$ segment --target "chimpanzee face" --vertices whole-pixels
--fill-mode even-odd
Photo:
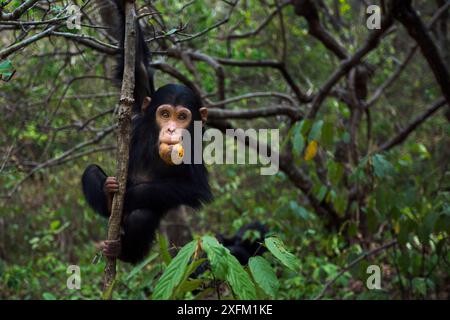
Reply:
[[[192,119],[192,115],[191,111],[187,108],[183,106],[173,106],[169,104],[163,104],[157,108],[156,113],[156,122],[159,128],[159,144],[163,143],[171,145],[176,144],[181,142],[182,136],[182,130],[188,128],[190,124]]]
[[[157,132],[158,143],[159,155],[167,164],[180,164],[173,161],[172,155],[178,155],[178,158],[183,155],[182,136],[184,130],[188,130],[193,139],[193,125],[194,121],[200,121],[205,124],[207,117],[207,109],[201,106],[201,98],[186,86],[170,84],[159,88],[154,94],[152,98],[146,97],[143,104],[142,109],[143,114],[149,119]]]

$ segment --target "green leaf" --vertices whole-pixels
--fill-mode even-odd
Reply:
[[[148,264],[154,260],[158,255],[158,253],[154,253],[146,258],[146,259],[133,268],[126,278],[126,281],[128,281],[138,273]]]
[[[425,296],[427,292],[427,286],[426,282],[424,278],[415,278],[412,280],[412,284],[413,290],[417,292],[421,295]]]
[[[340,163],[329,160],[327,164],[328,174],[328,176],[332,184],[336,185],[341,181],[344,171],[344,166]]]
[[[50,227],[51,230],[57,230],[61,224],[62,223],[58,220],[55,220],[51,222]]]
[[[382,178],[386,175],[392,172],[393,172],[393,167],[391,163],[386,160],[384,156],[380,154],[375,154],[372,159],[372,163],[376,177]]]
[[[331,148],[333,145],[334,126],[336,126],[333,123],[329,122],[325,122],[322,128],[321,139],[320,141],[323,146],[327,148]]]
[[[321,137],[322,131],[322,127],[324,123],[323,120],[319,120],[314,123],[309,134],[308,139],[310,141],[314,140],[319,141]]]
[[[228,267],[225,258],[228,249],[218,243],[216,239],[212,237],[208,236],[204,236],[202,239],[202,246],[203,250],[207,253],[211,266],[213,272],[216,278],[223,280],[227,279],[226,278],[227,271]]]
[[[256,299],[256,289],[249,276],[239,262],[230,252],[230,251],[221,244],[214,238],[210,236],[204,236],[202,239],[202,246],[208,256],[211,266],[213,272],[216,277],[224,278],[228,283],[238,299],[248,300],[249,299]]]
[[[156,285],[152,298],[155,300],[166,300],[170,298],[176,286],[181,283],[182,280],[188,267],[189,260],[195,251],[197,243],[197,240],[193,240],[184,246],[178,253],[174,259],[170,263]]]
[[[44,300],[57,300],[57,299],[52,293],[46,292],[44,294],[43,292],[43,296],[42,294]]]
[[[1,74],[5,72],[12,71],[13,69],[13,68],[12,64],[10,60],[4,60],[0,62],[0,74]]]
[[[167,238],[163,235],[159,233],[158,234],[157,236],[160,249],[160,251],[162,259],[166,265],[169,265],[172,260],[172,258],[169,252]]]
[[[305,145],[305,141],[300,129],[298,130],[296,130],[294,135],[293,138],[293,148],[294,154],[299,155],[301,154],[303,150]]]
[[[326,186],[322,185],[319,190],[318,194],[317,195],[317,200],[321,202],[325,197],[327,193],[328,189]]]
[[[174,28],[165,33],[165,36],[168,36],[176,33],[178,30],[177,28]]]
[[[195,290],[202,284],[202,280],[198,279],[190,279],[192,280],[187,280],[183,282],[183,283],[178,290],[179,293],[183,293],[190,292]]]
[[[0,80],[9,81],[13,74],[14,74],[15,70],[10,60],[2,60],[4,61],[0,61]]]
[[[275,298],[277,294],[280,284],[273,269],[268,261],[262,257],[258,256],[250,258],[249,263],[249,267],[253,277],[255,281],[263,290],[266,294],[273,298]]]
[[[297,215],[302,218],[302,219],[307,220],[310,218],[309,212],[303,207],[298,205],[297,202],[293,201],[290,201],[289,205],[290,205],[291,210]]]
[[[306,135],[310,130],[313,123],[310,119],[305,119],[300,122],[300,130],[303,136],[306,137]]]
[[[279,238],[273,237],[269,237],[265,239],[265,244],[269,251],[288,268],[296,272],[299,272],[300,266],[300,262],[296,256],[295,256],[286,249],[283,243]]]

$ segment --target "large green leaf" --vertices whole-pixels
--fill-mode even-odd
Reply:
[[[280,284],[273,269],[268,261],[262,257],[258,256],[250,258],[249,263],[249,267],[253,277],[255,281],[263,290],[266,294],[273,298],[275,298],[277,294]]]
[[[211,265],[212,270],[215,276],[219,278],[224,279],[228,282],[237,298],[246,300],[251,299],[256,299],[256,289],[249,276],[239,262],[230,252],[230,251],[221,244],[214,238],[209,236],[204,236],[202,239],[202,247],[207,254]]]
[[[296,272],[298,272],[300,268],[300,261],[291,253],[286,249],[283,243],[279,238],[273,237],[269,237],[265,239],[265,244],[269,251],[288,268]]]
[[[226,280],[226,275],[228,271],[228,266],[225,257],[228,249],[218,243],[218,242],[215,238],[208,236],[203,236],[202,239],[202,246],[203,250],[207,253],[211,266],[212,272],[213,270],[214,275],[217,279]]]
[[[171,297],[175,287],[181,283],[188,267],[188,263],[196,248],[197,240],[193,240],[184,246],[178,253],[176,257],[172,260],[163,274],[156,285],[152,298],[155,300],[161,300],[168,299]]]

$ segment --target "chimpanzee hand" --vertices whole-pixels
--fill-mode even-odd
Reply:
[[[112,195],[117,192],[118,192],[119,188],[119,185],[117,181],[116,177],[107,177],[107,178],[104,184],[104,189],[105,193],[107,196]]]
[[[100,246],[104,256],[115,258],[119,257],[119,256],[121,252],[121,243],[120,239],[116,240],[108,240],[102,241]]]

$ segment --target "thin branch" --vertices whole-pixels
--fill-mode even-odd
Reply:
[[[425,112],[414,119],[407,127],[402,130],[394,137],[380,146],[378,152],[386,151],[399,144],[406,140],[408,136],[439,109],[447,104],[446,99],[443,97],[433,103]]]
[[[34,35],[8,47],[2,50],[0,50],[0,60],[6,58],[11,54],[33,43],[38,40],[47,36],[53,32],[57,27],[58,26],[53,26],[44,31]]]
[[[35,5],[35,3],[39,1],[40,0],[28,0],[23,3],[11,13],[1,13],[0,20],[13,20],[17,19],[22,15],[29,9]]]
[[[82,44],[88,47],[96,50],[102,52],[109,54],[115,54],[119,52],[119,48],[117,46],[106,43],[99,40],[91,36],[86,35],[82,34],[76,34],[65,32],[51,32],[51,35],[64,37],[68,39],[73,40]]]
[[[324,28],[320,21],[319,13],[313,0],[293,0],[292,3],[295,9],[295,13],[300,16],[302,16],[307,20],[310,34],[317,39],[322,42],[323,45],[335,54],[338,58],[342,60],[347,58],[348,54],[344,47]]]
[[[340,277],[350,269],[361,261],[365,259],[370,256],[375,255],[397,244],[397,240],[392,240],[392,241],[370,251],[366,252],[356,259],[351,262],[337,274],[334,278],[327,282],[322,290],[314,299],[315,300],[320,300],[324,295],[331,285]]]
[[[199,32],[186,38],[174,41],[176,42],[174,43],[180,43],[184,42],[189,41],[202,36],[214,29],[215,29],[228,22],[231,16],[231,15],[235,8],[239,0],[235,0],[235,2],[230,4],[232,6],[231,7],[225,18],[217,22],[211,26],[202,31]]]
[[[272,20],[283,8],[289,4],[290,4],[290,1],[285,1],[276,8],[272,13],[268,15],[260,25],[254,30],[247,32],[239,34],[231,34],[226,36],[226,40],[230,40],[241,39],[250,37],[258,35]]]
[[[377,88],[372,96],[368,101],[366,105],[368,108],[377,102],[381,96],[383,92],[395,82],[403,71],[404,71],[406,67],[412,59],[418,48],[418,44],[415,44],[410,50],[403,62],[399,65],[394,73],[381,85]],[[428,29],[434,28],[433,27],[442,15],[447,12],[447,11],[450,6],[450,1],[448,1],[438,9],[430,20],[427,24]]]
[[[238,96],[233,97],[228,99],[212,103],[207,106],[208,107],[217,107],[228,104],[236,102],[243,100],[256,98],[263,97],[276,97],[284,100],[289,102],[292,106],[297,105],[296,103],[291,96],[282,93],[276,92],[252,92],[254,93],[249,93]]]
[[[35,173],[43,169],[58,163],[74,153],[75,152],[88,146],[98,143],[110,133],[118,126],[114,125],[109,127],[98,133],[94,138],[80,143],[68,150],[67,150],[60,155],[44,162],[40,164],[34,168],[24,177],[16,184],[8,194],[7,197],[11,197],[25,181],[29,178]]]
[[[254,109],[250,110],[246,109],[242,110],[227,110],[223,109],[215,108],[208,109],[208,116],[212,119],[252,119],[260,117],[267,117],[285,115],[290,117],[294,121],[302,119],[303,115],[301,111],[292,107],[280,105],[276,106]]]
[[[339,67],[331,76],[321,88],[313,100],[311,109],[308,115],[308,118],[314,118],[319,110],[322,103],[328,95],[330,91],[339,80],[361,61],[364,56],[372,50],[376,48],[380,39],[386,30],[392,25],[393,21],[392,17],[389,13],[388,15],[383,21],[380,29],[378,29],[371,33],[363,46],[351,57],[342,61],[341,65]]]

